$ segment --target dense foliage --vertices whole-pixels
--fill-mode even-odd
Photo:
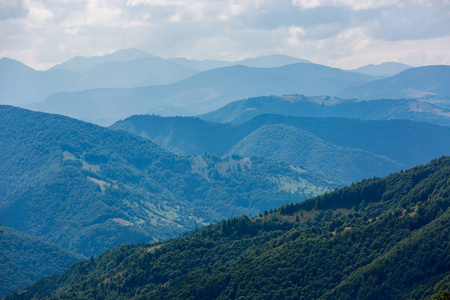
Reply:
[[[210,153],[218,155],[238,154],[244,156],[256,155],[299,166],[325,174],[337,181],[341,181],[348,184],[366,178],[381,176],[413,166],[450,153],[450,128],[423,123],[403,120],[367,121],[339,118],[303,118],[274,115],[262,115],[242,124],[219,124],[191,117],[164,117],[145,115],[137,115],[115,123],[111,128],[133,132],[149,139],[172,152],[195,155]],[[264,98],[260,99],[264,106]]]
[[[152,142],[128,133],[111,130],[65,117],[34,112],[1,105],[0,110],[0,194],[0,219],[4,224],[86,256],[97,255],[120,244],[135,242],[146,242],[170,238],[195,227],[242,214],[255,215],[263,210],[323,193],[334,184],[311,173],[259,158],[250,159],[236,156],[225,158],[209,155],[198,157],[174,155],[163,150]]]
[[[450,157],[444,157],[421,166],[383,178],[374,178],[295,204],[285,205],[271,213],[266,212],[257,218],[240,217],[224,221],[162,244],[142,244],[123,246],[107,252],[98,258],[75,264],[60,275],[43,278],[19,294],[12,295],[6,299],[28,299],[34,297],[41,299],[294,299],[424,299],[438,293],[445,296],[450,283]]]
[[[0,235],[0,276],[2,279],[0,282],[0,297],[3,297],[13,292],[28,286],[36,280],[45,276],[60,273],[75,262],[83,258],[60,248],[58,246],[39,240],[39,239],[17,231],[10,227],[2,226],[1,228],[3,232]]]

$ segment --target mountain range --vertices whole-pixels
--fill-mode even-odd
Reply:
[[[432,66],[416,68],[397,63],[386,63],[378,65],[368,65],[351,71],[347,71],[316,64],[302,59],[281,55],[269,55],[232,62],[213,60],[200,61],[181,58],[162,58],[134,49],[124,49],[107,55],[95,57],[77,57],[44,71],[36,71],[19,62],[4,58],[0,60],[0,103],[16,105],[35,110],[66,115],[102,125],[109,125],[120,119],[139,113],[151,113],[170,116],[177,115],[195,115],[207,113],[235,100],[258,96],[300,94],[311,96],[331,96],[358,100],[406,98],[419,99],[432,97],[435,102],[441,102],[450,96],[449,86],[450,66]],[[422,112],[422,106],[415,109]]]
[[[247,157],[256,155],[298,166],[324,174],[334,179],[348,184],[366,178],[386,175],[392,172],[426,162],[436,157],[450,154],[450,128],[424,123],[402,120],[376,121],[366,121],[338,118],[302,118],[271,115],[261,115],[242,124],[223,124],[210,122],[191,117],[164,117],[145,115],[137,115],[116,123],[109,128],[128,131],[149,139],[171,152],[194,155],[200,155],[204,153],[211,153],[221,156],[236,154]]]
[[[74,58],[42,72],[7,58],[0,59],[0,102],[18,105],[47,113],[0,104],[0,221],[0,273],[4,279],[0,284],[0,297],[11,299],[428,299],[434,294],[448,295],[444,290],[450,288],[449,195],[450,153],[450,66],[427,66],[415,68],[397,63],[364,66],[354,70],[342,70],[283,55],[269,55],[232,62],[159,57],[136,49],[126,49],[102,56]]]
[[[169,153],[150,141],[129,133],[112,130],[65,117],[34,112],[7,106],[0,106],[0,139],[3,145],[0,149],[0,218],[3,224],[84,256],[97,255],[119,244],[167,239],[192,228],[241,214],[255,215],[266,209],[322,193],[339,185],[310,171],[260,158],[247,158],[236,156],[221,158],[213,155],[195,156],[181,156]]]
[[[0,104],[22,105],[29,103],[41,102],[47,97],[54,93],[79,91],[97,88],[130,88],[151,85],[156,85],[172,83],[189,77],[197,73],[215,68],[237,65],[245,65],[264,68],[280,66],[300,62],[305,63],[309,61],[282,55],[272,55],[233,62],[217,61],[202,61],[180,58],[168,59],[160,57],[135,49],[123,49],[103,56],[83,57],[78,56],[55,66],[46,71],[37,71],[17,61],[6,58],[0,59]]]
[[[324,94],[334,94],[349,86],[359,85],[376,79],[375,77],[309,63],[299,63],[273,68],[254,68],[240,65],[215,69],[199,73],[189,78],[168,85],[150,86],[131,89],[99,89],[70,93],[59,93],[49,96],[46,100],[31,107],[36,110],[65,115],[80,119],[92,121],[103,119],[122,119],[137,113],[154,113],[162,115],[192,115],[204,113],[217,109],[234,100],[255,96],[300,93],[311,95]]]
[[[404,118],[416,120],[435,119],[437,124],[443,124],[440,119],[447,119],[450,107],[448,103],[450,70],[448,66],[437,67],[433,66],[409,69],[397,75],[380,80],[376,77],[309,63],[299,63],[273,68],[255,68],[243,66],[224,67],[202,72],[172,84],[151,86],[128,89],[98,89],[79,92],[51,94],[45,101],[28,107],[36,110],[57,113],[105,125],[134,114],[148,113],[168,116],[175,115],[195,115],[207,113],[226,105],[234,100],[257,96],[302,94],[310,97],[324,95],[339,96],[356,100],[338,101],[346,106],[341,114],[329,115],[336,116],[370,119],[377,118]],[[363,102],[369,99],[399,99],[403,101],[377,102]],[[324,110],[319,109],[323,116],[335,106]],[[420,116],[415,119],[411,115]],[[419,86],[416,81],[422,81]]]
[[[6,299],[66,299],[70,298],[131,299],[429,299],[434,293],[442,293],[450,284],[450,274],[448,237],[450,233],[449,190],[450,158],[445,157],[417,167],[381,178],[374,178],[295,204],[281,206],[272,213],[265,213],[256,218],[242,217],[226,220],[164,243],[120,246],[93,259],[74,264],[62,274],[41,279],[19,293],[6,297]]]

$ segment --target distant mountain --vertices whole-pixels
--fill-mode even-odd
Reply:
[[[234,100],[261,95],[267,95],[301,93],[309,95],[321,95],[334,94],[346,87],[358,85],[374,80],[374,77],[309,63],[300,63],[274,68],[253,68],[242,66],[234,66],[202,72],[191,77],[172,84],[123,90],[103,89],[73,93],[60,93],[52,95],[43,102],[29,108],[42,111],[61,114],[94,122],[99,119],[106,118],[119,120],[138,113],[154,113],[162,115],[191,115],[203,113],[216,109]]]
[[[450,101],[442,98],[433,97],[417,99],[391,99],[367,101],[342,99],[334,97],[325,96],[321,97],[310,97],[299,95],[290,95],[286,96],[279,96],[257,97],[232,102],[217,110],[198,116],[207,121],[226,123],[242,123],[250,120],[256,116],[269,113],[288,116],[307,117],[338,117],[351,118],[365,120],[376,120],[405,119],[424,122],[441,125],[450,126]]]
[[[199,72],[198,71],[180,66],[158,57],[144,57],[129,61],[115,61],[102,63],[92,67],[79,75],[80,84],[82,89],[107,88],[128,88],[152,85],[172,83],[191,76]]]
[[[182,57],[178,58],[166,58],[167,61],[174,63],[187,68],[194,69],[201,71],[205,71],[210,70],[217,68],[229,67],[230,66],[235,65],[231,62],[224,61],[218,60],[201,60],[189,59]]]
[[[47,71],[37,71],[17,61],[6,58],[0,59],[0,103],[5,104],[20,105],[42,101],[51,94],[62,92],[70,92],[86,90],[97,88],[130,88],[151,85],[172,83],[196,74],[198,71],[174,64],[162,58],[150,56],[130,60],[135,56],[118,55],[117,52],[110,55],[125,60],[114,60],[107,55],[99,58],[95,63],[91,63],[89,69],[81,71],[68,71],[72,68],[52,68]],[[79,65],[74,61],[75,66]]]
[[[76,76],[69,72],[62,70],[56,70],[47,72],[37,71],[17,61],[3,57],[0,61],[0,104],[13,104],[17,105],[27,103],[41,101],[51,94],[57,92],[77,90],[74,87],[74,81],[76,81]]]
[[[273,213],[265,213],[256,218],[241,217],[223,221],[162,244],[148,244],[121,246],[105,253],[96,259],[74,264],[61,275],[43,278],[18,294],[11,295],[5,299],[87,299],[91,298],[108,299],[397,299],[428,299],[437,292],[441,293],[450,285],[449,246],[450,225],[449,192],[450,158],[446,157],[384,178],[369,179],[297,204],[282,206]]]
[[[68,266],[84,258],[82,256],[76,255],[53,244],[39,240],[39,239],[18,231],[9,227],[2,226],[3,233],[0,234],[0,274],[2,278],[0,282],[0,298],[19,290],[31,284],[38,279],[45,276],[62,273]]]
[[[87,57],[77,56],[63,63],[53,66],[50,70],[60,69],[73,72],[82,72],[86,71],[91,68],[105,63],[112,62],[125,62],[148,57],[156,57],[144,51],[133,49],[121,49],[109,54],[103,56],[99,56]]]
[[[339,185],[326,178],[306,170],[260,158],[246,158],[237,156],[221,158],[210,154],[199,157],[173,155],[163,150],[152,142],[130,133],[116,131],[65,117],[34,112],[7,106],[0,106],[0,141],[0,219],[3,224],[85,256],[97,255],[120,244],[168,239],[189,229],[240,214],[254,215],[265,209],[320,194]]]
[[[17,61],[5,58],[0,60],[0,103],[7,104],[20,105],[42,101],[51,94],[61,92],[70,92],[100,88],[128,88],[151,85],[172,83],[196,74],[198,71],[180,66],[161,58],[151,56],[130,60],[120,60],[102,59],[109,56],[103,56],[87,70],[75,72],[61,68],[53,68],[47,71],[37,71]],[[127,57],[119,56],[124,59]],[[130,59],[134,56],[129,56]]]
[[[450,99],[450,66],[440,65],[442,66],[428,66],[408,69],[394,76],[358,86],[346,88],[339,96],[347,98],[368,99],[392,99],[415,98],[420,98],[429,95],[434,95]]]
[[[368,75],[377,76],[392,76],[397,74],[405,70],[412,68],[412,66],[400,63],[394,62],[386,62],[376,65],[371,64],[369,65],[363,66],[353,70],[352,71]]]
[[[54,66],[49,69],[61,69],[74,72],[82,72],[99,65],[112,62],[128,62],[144,58],[152,58],[162,60],[189,69],[197,71],[195,72],[236,65],[242,65],[251,67],[264,68],[278,67],[290,64],[299,63],[309,63],[309,61],[302,59],[284,55],[278,54],[263,56],[235,61],[233,62],[217,60],[196,60],[184,58],[164,58],[152,55],[146,52],[135,49],[122,49],[103,56],[85,57],[77,56],[63,63]]]
[[[245,60],[235,61],[233,64],[259,68],[269,68],[278,67],[291,64],[300,63],[311,63],[307,60],[294,57],[278,54],[273,54],[275,55],[270,55],[244,59]]]
[[[244,59],[232,62],[216,60],[195,60],[183,58],[167,58],[166,60],[177,64],[186,67],[203,71],[211,70],[211,69],[227,67],[237,65],[241,65],[250,67],[263,68],[267,68],[280,67],[286,65],[297,63],[309,63],[309,61],[302,59],[294,57],[278,54],[273,54],[275,55],[270,55]]]
[[[170,84],[187,78],[201,71],[240,64],[256,66],[264,68],[279,66],[296,62],[308,62],[304,60],[282,55],[273,55],[233,62],[207,60],[203,61],[190,60],[182,58],[174,59],[169,59],[158,57],[136,49],[124,49],[103,56],[87,57],[76,57],[53,67],[46,71],[37,71],[19,62],[6,58],[0,59],[0,104],[20,105],[33,108],[33,105],[29,106],[24,104],[40,102],[52,94],[63,92],[74,92],[102,88],[131,88],[154,85]],[[187,113],[185,108],[166,106],[159,108],[159,112],[172,114]],[[98,119],[117,119],[116,117],[106,116]]]
[[[270,115],[262,115],[243,124],[219,124],[205,121],[190,117],[165,117],[139,115],[131,117],[113,124],[110,128],[124,130],[146,137],[170,151],[183,154],[200,155],[204,153],[213,153],[220,156],[235,154],[246,156],[258,155],[320,172],[338,180],[348,183],[375,176],[382,176],[395,171],[428,161],[441,156],[450,154],[450,128],[423,123],[402,120],[380,121],[364,121],[336,118],[301,118]]]

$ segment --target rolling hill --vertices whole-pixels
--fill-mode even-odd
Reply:
[[[266,212],[257,218],[241,217],[223,221],[162,244],[144,244],[121,246],[105,253],[96,259],[74,264],[60,275],[43,278],[19,293],[5,299],[65,299],[69,298],[128,299],[425,299],[450,287],[449,242],[450,227],[449,192],[450,158],[444,157],[384,178],[371,179],[295,204],[283,206],[271,213]]]
[[[380,120],[401,119],[424,122],[446,126],[450,126],[450,101],[445,99],[432,97],[428,98],[414,99],[386,99],[366,101],[344,99],[326,96],[318,97],[311,97],[300,95],[288,95],[284,96],[274,96],[256,97],[232,102],[217,110],[198,116],[207,121],[223,123],[242,123],[250,120],[259,115],[266,114],[276,114],[288,116],[305,117],[339,117],[366,120]]]
[[[222,158],[212,155],[196,156],[182,156],[168,153],[152,142],[132,134],[108,129],[65,117],[34,112],[7,106],[0,106],[0,139],[4,145],[0,149],[0,218],[3,224],[74,252],[86,256],[97,255],[119,244],[167,239],[192,228],[241,214],[255,215],[262,210],[322,193],[338,185],[312,172],[256,157],[250,159],[237,156]]]
[[[376,79],[376,77],[361,74],[309,63],[299,63],[273,68],[254,68],[242,66],[235,66],[220,68],[199,73],[191,77],[172,84],[129,89],[100,89],[71,93],[62,93],[54,94],[32,108],[41,111],[60,114],[94,122],[99,119],[122,119],[137,113],[156,113],[162,115],[191,115],[205,113],[218,108],[234,100],[254,96],[284,94],[301,93],[309,95],[320,95],[335,94],[346,87],[359,85]]]
[[[204,153],[213,153],[220,156],[235,154],[246,156],[256,155],[299,166],[324,174],[336,180],[348,183],[375,176],[383,176],[400,169],[410,167],[450,153],[450,128],[403,120],[375,121],[366,121],[338,118],[302,118],[271,115],[262,115],[242,124],[220,124],[189,117],[162,117],[146,115],[137,115],[116,123],[109,128],[129,131],[149,139],[170,151],[183,154],[200,155]]]

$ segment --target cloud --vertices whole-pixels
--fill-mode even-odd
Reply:
[[[316,8],[322,6],[345,6],[349,7],[353,10],[371,9],[386,6],[391,6],[395,4],[401,4],[401,1],[395,0],[367,0],[363,1],[359,0],[293,0],[293,5],[301,7],[303,9],[311,9]]]
[[[366,58],[375,63],[387,60],[400,59],[420,62],[442,60],[450,53],[443,45],[450,35],[450,0],[367,0],[249,0],[245,1],[227,0],[42,0],[0,0],[0,55],[18,59],[38,68],[45,68],[77,55],[102,55],[121,48],[137,48],[165,57],[185,56],[198,59],[224,59],[231,60],[275,53],[280,53],[305,58],[319,63],[343,66],[352,64],[352,57]],[[432,40],[437,49],[428,48],[426,41]],[[412,55],[402,57],[398,51],[407,51]],[[409,50],[404,46],[414,44],[418,45]],[[392,52],[392,59],[386,54]],[[380,44],[387,50],[382,51]]]
[[[25,16],[27,12],[27,11],[22,1],[18,0],[16,1],[4,0],[0,0],[0,20],[13,19],[21,18]]]

